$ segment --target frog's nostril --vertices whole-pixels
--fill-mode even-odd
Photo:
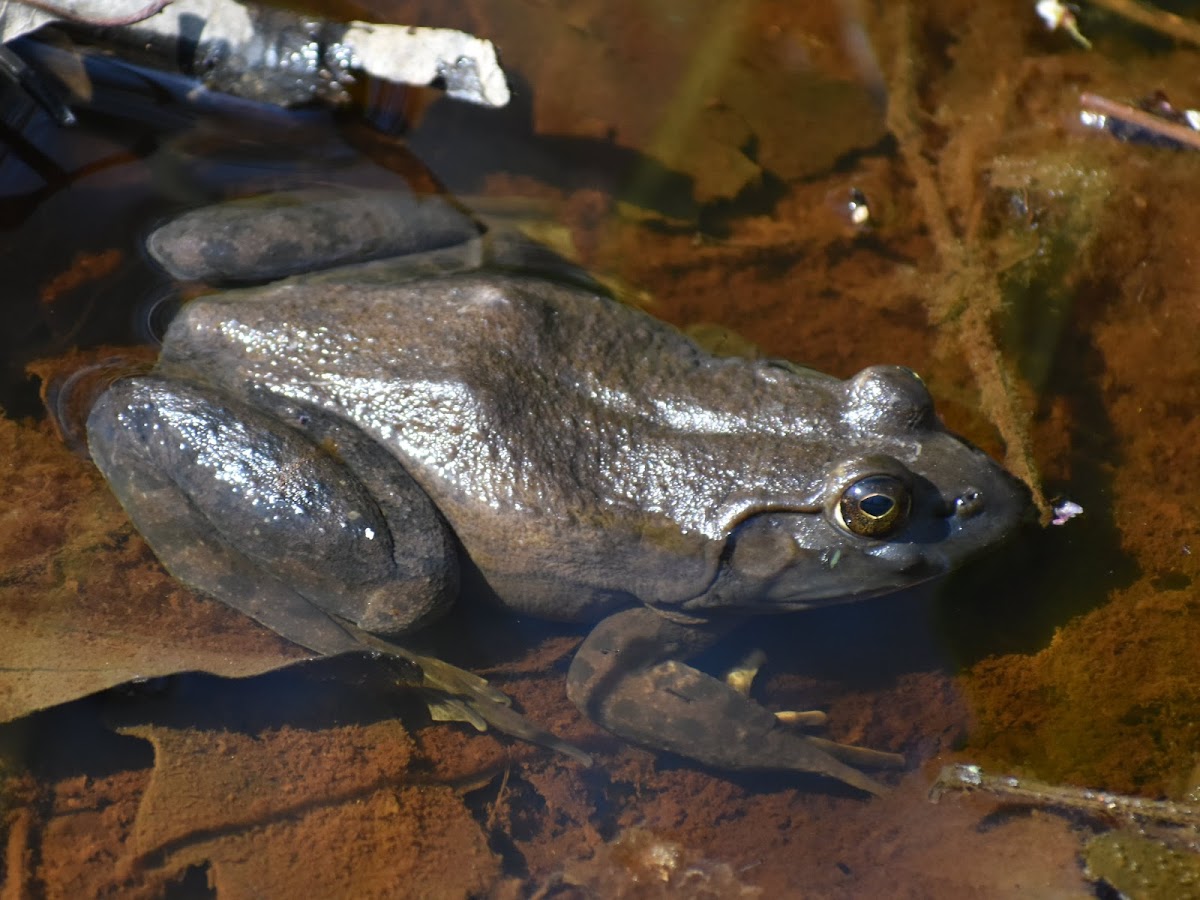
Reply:
[[[984,498],[982,492],[974,488],[966,488],[955,498],[953,512],[956,517],[963,519],[975,516],[984,509]]]

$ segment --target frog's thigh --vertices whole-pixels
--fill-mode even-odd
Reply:
[[[396,561],[406,548],[396,546],[393,535],[410,527],[444,528],[439,522],[392,521],[395,502],[378,503],[344,465],[302,434],[243,403],[190,384],[148,376],[118,381],[101,397],[88,418],[89,445],[95,461],[133,521],[167,568],[183,581],[244,612],[290,640],[325,654],[358,648],[333,617],[349,618],[370,630],[397,633],[420,623],[448,602],[455,575],[448,541],[434,542],[442,558]]]
[[[674,752],[712,766],[727,769],[791,770],[827,775],[867,792],[880,793],[881,785],[831,755],[842,748],[829,742],[814,739],[782,727],[771,712],[731,688],[728,684],[681,662],[709,646],[721,632],[673,622],[651,609],[642,607],[617,613],[598,624],[579,648],[568,673],[568,693],[579,708],[604,727],[633,741]]]

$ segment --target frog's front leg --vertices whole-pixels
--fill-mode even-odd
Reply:
[[[179,579],[247,614],[289,640],[327,656],[363,648],[337,621],[344,618],[371,632],[394,634],[416,627],[448,605],[457,586],[457,552],[451,536],[428,499],[391,455],[347,426],[314,410],[289,410],[285,402],[262,398],[253,405],[196,384],[151,375],[117,381],[97,402],[87,421],[92,456],[134,523],[167,568]]]
[[[635,742],[674,752],[717,768],[751,770],[791,770],[827,775],[871,794],[883,791],[883,787],[847,763],[894,767],[904,761],[896,755],[843,745],[803,735],[780,723],[775,715],[717,678],[708,675],[682,662],[712,645],[726,629],[712,624],[676,621],[652,609],[643,607],[618,612],[599,623],[577,651],[568,674],[568,695],[584,713],[608,729]]]

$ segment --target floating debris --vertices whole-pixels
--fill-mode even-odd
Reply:
[[[1083,514],[1084,510],[1082,506],[1072,501],[1064,499],[1053,504],[1053,512],[1054,516],[1051,522],[1052,525],[1060,526],[1064,525],[1073,518]]]
[[[762,889],[741,881],[743,871],[735,871],[728,863],[710,859],[678,843],[661,838],[646,828],[634,827],[621,832],[611,843],[599,847],[592,859],[569,862],[556,878],[533,893],[534,897],[561,896],[628,898],[689,898],[695,900],[726,898],[757,898],[763,895]]]
[[[1080,853],[1087,878],[1110,886],[1123,897],[1145,900],[1200,900],[1200,807],[1187,803],[1151,799],[1061,785],[1054,785],[1030,779],[985,774],[978,766],[959,764],[944,767],[930,791],[930,799],[936,802],[947,790],[982,791],[1022,805],[1084,813],[1108,826],[1086,836]]]
[[[870,206],[867,198],[863,191],[856,187],[851,187],[839,210],[851,228],[860,232],[868,231],[874,223]]]
[[[1036,12],[1042,19],[1049,31],[1063,30],[1079,44],[1086,49],[1091,49],[1091,42],[1080,32],[1074,11],[1071,7],[1056,0],[1039,0],[1035,7]]]
[[[1200,46],[1200,23],[1135,0],[1091,0],[1092,5],[1177,41]],[[1080,32],[1075,14],[1078,7],[1073,4],[1065,4],[1055,0],[1040,0],[1035,5],[1035,10],[1050,31],[1062,29],[1084,48],[1091,49],[1092,43]]]
[[[1098,835],[1088,841],[1083,853],[1084,868],[1088,878],[1106,883],[1124,897],[1140,900],[1194,900],[1200,896],[1200,855],[1185,849],[1169,846],[1160,841],[1130,829],[1122,829]]]

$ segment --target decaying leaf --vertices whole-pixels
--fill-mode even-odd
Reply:
[[[807,4],[762,8],[736,0],[710,0],[669,6],[583,2],[570,5],[569,13],[550,15],[534,0],[501,0],[485,6],[466,4],[455,10],[423,3],[396,4],[388,16],[420,20],[423,6],[436,21],[489,35],[501,51],[507,69],[538,87],[529,97],[532,130],[537,136],[591,140],[594,147],[637,151],[642,163],[620,173],[619,197],[648,208],[660,202],[668,181],[685,176],[696,204],[727,200],[759,185],[766,173],[785,182],[827,172],[838,159],[878,143],[885,135],[883,104],[851,52],[837,5]],[[435,170],[441,164],[434,153],[429,156]]]
[[[344,726],[316,732],[287,727],[257,735],[150,726],[127,727],[122,733],[146,739],[154,746],[155,764],[114,874],[128,885],[168,884],[190,867],[207,868],[209,882],[221,897],[296,896],[397,896],[405,884],[437,885],[443,896],[479,895],[498,877],[499,861],[455,789],[412,772],[415,746],[403,728],[392,719],[364,726]],[[315,847],[320,847],[320,866],[296,865]]]

